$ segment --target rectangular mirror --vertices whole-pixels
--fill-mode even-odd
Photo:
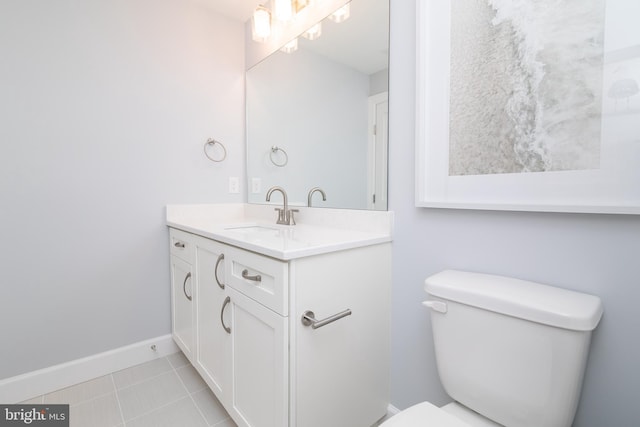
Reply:
[[[246,81],[247,135],[247,178],[249,203],[265,203],[266,190],[275,185],[287,189],[290,205],[307,206],[310,189],[318,187],[326,194],[326,202],[320,192],[313,194],[312,205],[318,207],[387,210],[388,86],[389,0],[351,0],[349,18],[339,23],[329,17],[321,21],[321,35],[313,41],[301,36],[297,38],[297,49],[288,53],[280,49],[247,71]]]

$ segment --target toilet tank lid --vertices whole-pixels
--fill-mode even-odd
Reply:
[[[486,274],[453,270],[446,270],[426,278],[425,289],[428,294],[444,299],[523,319],[565,329],[587,331],[593,330],[598,324],[603,312],[601,300],[596,296],[513,278]]]

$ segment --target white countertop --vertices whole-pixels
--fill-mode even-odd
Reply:
[[[210,205],[167,205],[167,226],[188,232],[282,260],[287,260],[392,241],[392,230],[393,214],[389,212],[363,211],[336,209],[301,208],[296,217],[297,225],[289,226],[275,224],[275,213],[270,205],[225,204],[214,204]]]

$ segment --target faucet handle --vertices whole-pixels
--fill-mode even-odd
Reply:
[[[279,224],[284,224],[288,225],[287,221],[286,220],[286,213],[284,209],[282,208],[274,208],[274,210],[278,212],[278,218],[276,223]]]
[[[296,225],[295,219],[294,217],[294,213],[298,213],[299,211],[299,209],[291,209],[289,210],[290,214],[290,225]]]

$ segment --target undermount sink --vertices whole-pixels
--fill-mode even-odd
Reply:
[[[237,224],[224,227],[224,232],[229,232],[231,236],[235,236],[242,239],[256,240],[271,239],[285,236],[289,233],[284,234],[285,232],[282,228],[260,225],[253,223],[249,224]]]
[[[251,233],[266,232],[278,231],[278,229],[274,227],[269,227],[253,224],[248,225],[237,225],[233,226],[225,227],[225,230],[235,231],[239,231]]]

